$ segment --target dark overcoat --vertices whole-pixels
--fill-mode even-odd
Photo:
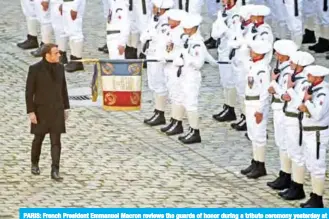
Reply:
[[[70,109],[69,103],[67,87],[64,68],[62,64],[52,64],[43,59],[43,60],[29,67],[26,85],[26,92],[25,90],[27,113],[35,112],[37,119],[37,124],[31,124],[31,133],[34,134],[61,133],[66,133],[64,110]]]

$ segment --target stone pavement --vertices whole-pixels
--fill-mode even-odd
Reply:
[[[24,39],[26,27],[18,0],[0,2],[1,11],[0,30],[0,149],[0,218],[17,218],[19,207],[296,207],[300,202],[287,202],[280,199],[277,194],[266,186],[266,181],[274,179],[279,168],[278,151],[273,142],[273,126],[269,124],[269,139],[266,157],[268,176],[255,180],[248,180],[239,173],[240,169],[248,165],[251,154],[250,142],[245,139],[244,134],[233,131],[228,124],[220,124],[212,120],[211,115],[217,112],[222,103],[221,89],[219,83],[218,70],[210,66],[204,68],[200,103],[202,144],[188,146],[180,144],[176,137],[167,137],[160,133],[159,128],[150,128],[142,124],[143,119],[152,114],[152,98],[144,76],[143,97],[143,109],[139,112],[106,112],[96,107],[75,107],[71,110],[67,126],[68,133],[63,136],[62,143],[61,173],[64,178],[64,183],[56,183],[50,180],[50,152],[49,140],[45,139],[41,161],[41,175],[36,177],[30,175],[30,150],[32,137],[29,133],[29,124],[26,116],[24,95],[25,83],[28,66],[37,61],[26,51],[22,51],[14,44]],[[85,58],[107,57],[97,51],[97,47],[104,44],[104,20],[102,16],[101,0],[88,1],[84,26],[86,38]],[[86,66],[86,71],[67,75],[69,88],[87,87],[91,80],[93,66]],[[310,192],[309,178],[307,178],[306,193]],[[325,63],[325,59],[318,55],[318,63]],[[210,24],[207,18],[203,29],[208,29]],[[170,116],[168,107],[167,118]]]

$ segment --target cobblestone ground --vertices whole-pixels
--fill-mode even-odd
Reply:
[[[200,104],[202,144],[187,146],[180,144],[176,137],[166,137],[156,128],[147,127],[142,124],[143,119],[152,113],[152,96],[145,83],[143,87],[143,109],[139,112],[106,112],[96,107],[73,107],[68,122],[68,133],[62,138],[63,146],[61,164],[61,172],[64,178],[64,183],[54,183],[50,178],[50,151],[49,140],[45,139],[41,161],[41,175],[36,177],[30,175],[30,149],[32,137],[29,133],[29,126],[25,110],[24,89],[28,65],[37,61],[26,51],[22,51],[14,44],[24,39],[26,27],[18,0],[0,1],[1,12],[0,29],[0,121],[0,218],[16,218],[19,207],[291,207],[298,206],[299,202],[287,202],[280,199],[277,194],[266,186],[266,182],[274,178],[279,167],[278,152],[273,142],[273,126],[269,124],[269,139],[266,158],[268,175],[258,180],[248,180],[239,174],[240,169],[249,163],[251,153],[250,144],[243,134],[233,131],[228,124],[220,124],[212,120],[211,115],[217,111],[222,104],[221,91],[219,84],[218,70],[209,66],[204,67]],[[97,51],[97,47],[104,43],[104,22],[100,0],[88,1],[84,26],[86,37],[86,45],[84,57],[107,57]],[[68,83],[70,88],[87,87],[91,79],[92,66],[87,66],[85,71],[73,74],[67,74]],[[310,183],[307,177],[306,192],[310,193]],[[206,18],[203,29],[207,29],[210,23]],[[318,56],[318,62],[325,63],[324,57]],[[170,118],[168,109],[166,118]]]

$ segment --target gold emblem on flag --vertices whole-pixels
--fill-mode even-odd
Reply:
[[[135,92],[130,95],[131,104],[137,105],[140,101],[140,94]]]
[[[112,74],[114,70],[114,66],[110,63],[104,63],[101,65],[102,71],[103,73],[107,75],[111,75]]]
[[[139,64],[134,63],[136,64],[131,64],[128,66],[128,70],[130,74],[134,75],[138,75],[141,71],[141,65]]]
[[[106,93],[104,97],[104,101],[106,105],[114,105],[116,102],[117,96],[110,92],[108,93]]]

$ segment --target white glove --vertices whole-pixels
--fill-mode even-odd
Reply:
[[[174,59],[173,61],[173,65],[177,66],[180,67],[178,66],[183,66],[184,64],[184,60],[183,59],[179,57],[179,58]]]

